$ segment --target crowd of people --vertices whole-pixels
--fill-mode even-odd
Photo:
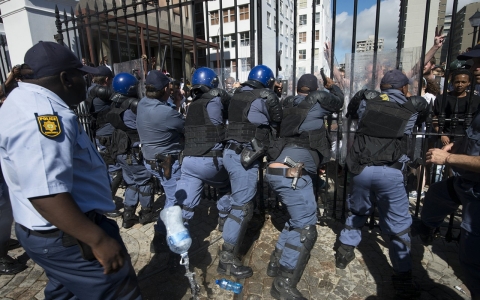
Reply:
[[[253,276],[252,267],[243,264],[240,249],[253,213],[259,170],[266,158],[265,180],[287,209],[290,216],[278,238],[268,264],[267,275],[274,278],[270,294],[276,299],[305,299],[297,287],[317,239],[317,200],[314,193],[320,168],[330,161],[331,141],[324,122],[325,117],[340,113],[345,103],[342,88],[346,83],[336,71],[335,81],[327,77],[322,81],[314,74],[304,74],[298,78],[295,95],[283,97],[281,86],[268,66],[258,65],[252,68],[245,83],[227,77],[222,90],[217,73],[208,67],[194,67],[191,81],[174,80],[164,72],[152,69],[145,77],[145,96],[141,96],[139,78],[129,73],[114,74],[106,62],[100,67],[90,67],[61,44],[41,41],[26,52],[23,65],[17,66],[1,88],[4,101],[0,109],[0,160],[2,173],[0,189],[0,274],[17,274],[26,267],[8,255],[9,250],[21,245],[32,259],[44,269],[49,279],[45,292],[45,299],[83,298],[87,299],[142,299],[136,275],[114,218],[121,217],[123,228],[155,222],[155,233],[150,245],[151,253],[168,253],[172,262],[181,259],[168,248],[165,224],[153,208],[155,185],[160,184],[165,195],[164,208],[179,205],[186,229],[202,197],[202,188],[207,184],[217,188],[218,230],[222,232],[223,241],[216,272],[240,279]],[[378,73],[378,86],[366,82],[345,107],[348,117],[359,120],[354,140],[347,152],[346,167],[351,175],[347,203],[349,215],[339,236],[335,257],[336,268],[344,269],[355,257],[355,249],[361,241],[361,229],[376,206],[378,210],[380,228],[389,238],[389,254],[393,270],[392,282],[398,298],[416,298],[422,293],[412,274],[409,199],[403,177],[413,157],[408,145],[415,127],[423,131],[429,115],[435,115],[432,127],[439,139],[432,138],[424,161],[444,168],[445,180],[432,181],[425,196],[420,225],[414,231],[426,245],[432,243],[435,231],[446,217],[462,206],[462,229],[459,250],[467,285],[474,299],[480,299],[480,261],[476,255],[480,241],[480,226],[474,216],[479,210],[480,134],[479,97],[471,87],[480,86],[480,45],[476,45],[451,66],[449,80],[436,80],[442,71],[429,56],[421,79],[413,82],[402,70],[386,69]],[[91,115],[90,126],[95,135],[93,144],[74,113],[80,106]],[[114,202],[117,190],[123,181],[125,185],[123,211],[119,211]],[[17,241],[9,238],[14,217]],[[442,84],[447,86],[447,95],[441,98]],[[419,178],[415,191],[423,188],[424,182]],[[444,41],[437,36],[434,48]],[[86,78],[92,82],[87,90]]]

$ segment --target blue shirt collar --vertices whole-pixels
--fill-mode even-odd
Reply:
[[[27,91],[38,93],[44,96],[49,98],[51,100],[68,109],[70,109],[70,108],[63,100],[50,90],[35,84],[32,84],[23,82],[19,82],[18,84],[18,88],[24,90],[29,90]]]

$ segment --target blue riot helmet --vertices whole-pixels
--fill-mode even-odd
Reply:
[[[191,81],[192,86],[198,85],[202,85],[206,86],[211,89],[212,88],[217,88],[219,83],[219,80],[217,75],[212,69],[205,67],[201,67],[196,70],[192,76],[192,83]]]
[[[125,96],[133,96],[133,97],[137,96],[137,89],[138,81],[132,74],[126,73],[119,73],[114,77],[112,85],[114,92],[118,93]]]
[[[248,76],[248,80],[251,81],[255,81],[260,83],[266,88],[273,88],[273,85],[275,81],[275,79],[273,71],[268,67],[264,65],[257,65],[251,70]]]

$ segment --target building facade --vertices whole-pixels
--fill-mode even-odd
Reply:
[[[356,42],[356,51],[357,53],[366,52],[373,52],[374,50],[375,39],[374,35],[369,35],[368,39],[364,40],[360,40]],[[384,46],[384,39],[382,38],[378,38],[378,47],[377,51],[380,52],[383,50]]]

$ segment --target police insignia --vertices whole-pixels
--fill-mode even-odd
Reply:
[[[389,98],[387,94],[380,94],[381,99],[384,101],[389,101]]]
[[[61,125],[59,119],[57,115],[39,115],[35,113],[39,130],[45,137],[50,138],[54,138],[60,135],[62,131]]]

